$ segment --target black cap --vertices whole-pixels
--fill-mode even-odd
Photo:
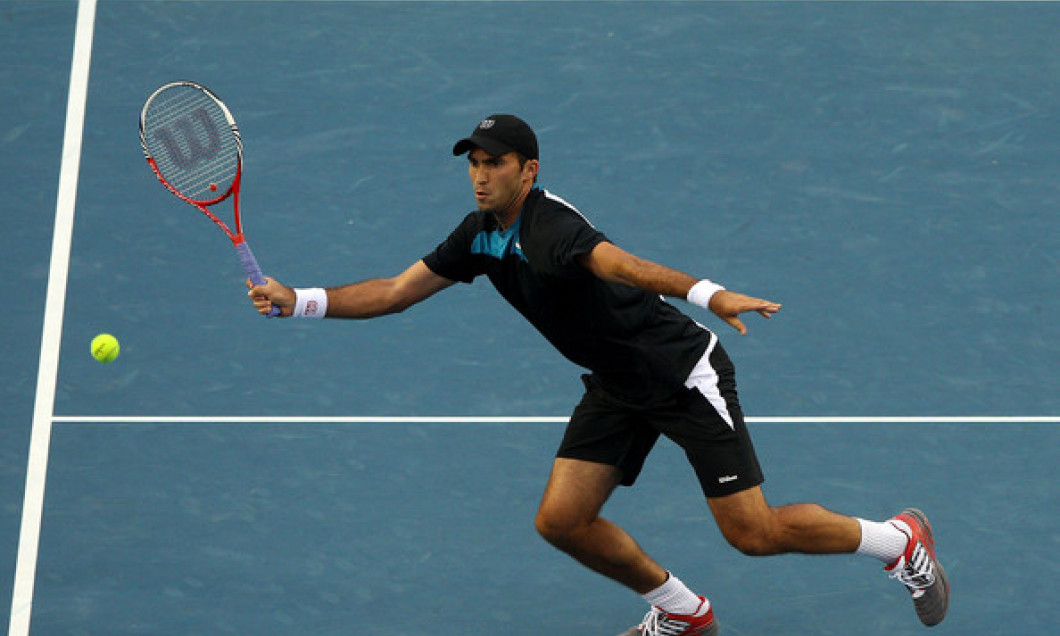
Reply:
[[[529,159],[538,159],[538,146],[535,134],[527,123],[514,115],[506,114],[494,114],[480,122],[469,137],[460,140],[453,146],[453,155],[459,156],[477,147],[494,156],[500,156],[514,151]]]

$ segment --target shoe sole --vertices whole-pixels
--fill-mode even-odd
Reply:
[[[935,555],[935,546],[932,529],[926,515],[918,509],[910,508],[903,511],[903,513],[915,519],[922,529],[931,546],[932,559],[936,575],[935,585],[942,585],[943,594],[935,596],[936,602],[928,606],[923,606],[917,603],[918,599],[914,599],[914,605],[918,616],[923,624],[930,627],[941,623],[947,614],[950,591],[948,580],[944,569]]]
[[[697,633],[693,636],[718,636],[719,632],[719,622],[716,620],[703,631]],[[642,636],[639,626],[635,626],[617,636]]]

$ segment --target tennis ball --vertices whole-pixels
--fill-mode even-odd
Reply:
[[[113,361],[118,357],[120,350],[120,346],[119,342],[113,335],[106,333],[102,333],[93,338],[91,342],[90,349],[91,354],[98,362],[108,363]]]

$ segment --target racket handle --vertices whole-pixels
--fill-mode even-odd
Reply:
[[[249,246],[244,240],[234,245],[240,260],[252,283],[256,286],[264,285],[266,281],[262,271],[256,260]],[[274,305],[266,317],[272,317],[280,314],[280,309]]]

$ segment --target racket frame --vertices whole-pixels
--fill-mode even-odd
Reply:
[[[254,285],[265,285],[264,275],[246,240],[242,227],[240,207],[240,188],[243,164],[243,149],[242,138],[235,120],[227,106],[216,94],[201,84],[187,80],[180,80],[165,84],[154,91],[147,99],[141,111],[139,129],[141,145],[148,165],[159,181],[173,194],[186,203],[196,208],[221,229],[234,245],[242,265]],[[150,107],[155,98],[165,90],[182,86],[192,88],[200,91],[214,101],[221,110],[236,143],[236,173],[229,187],[216,197],[208,200],[197,200],[177,190],[163,175],[149,149],[147,141],[146,119]],[[229,226],[208,207],[230,198],[233,204],[233,228]],[[268,316],[274,316],[280,313],[279,308],[274,307]]]

